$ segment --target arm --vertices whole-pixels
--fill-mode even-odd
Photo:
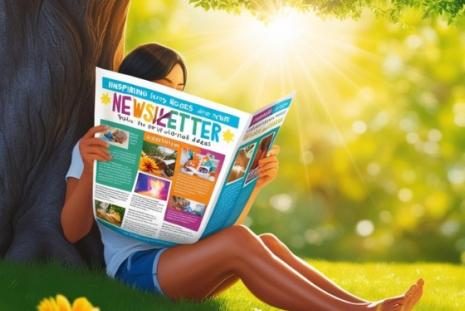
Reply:
[[[93,222],[92,201],[93,160],[107,161],[111,158],[108,152],[108,143],[93,137],[95,133],[105,130],[104,126],[98,126],[92,128],[84,135],[79,144],[81,156],[83,160],[83,168],[82,173],[79,179],[70,177],[67,181],[67,185],[64,205],[61,212],[61,216],[60,220],[64,235],[69,242],[74,243],[78,241],[91,231]]]
[[[242,224],[246,218],[259,193],[262,189],[276,178],[278,171],[279,166],[279,162],[277,156],[280,150],[279,146],[275,145],[269,152],[268,156],[264,158],[259,161],[259,170],[258,172],[259,178],[253,191],[243,210],[236,223],[236,225]]]
[[[68,178],[66,191],[65,202],[61,214],[61,223],[65,237],[69,242],[74,243],[78,241],[90,231],[93,223],[92,202],[92,172],[83,172],[80,179],[73,178],[73,177]]]

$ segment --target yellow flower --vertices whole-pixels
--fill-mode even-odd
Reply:
[[[142,171],[154,174],[155,173],[159,170],[159,168],[155,161],[147,156],[143,156],[141,159],[139,169]]]
[[[99,308],[93,306],[86,298],[82,297],[76,298],[72,305],[72,306],[66,297],[58,293],[55,298],[51,297],[42,299],[42,300],[37,307],[37,311],[99,311]]]

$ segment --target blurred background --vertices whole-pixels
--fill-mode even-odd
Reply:
[[[396,24],[366,13],[358,20],[321,19],[311,14],[301,14],[286,8],[263,22],[247,13],[236,15],[218,11],[206,11],[189,5],[186,1],[138,0],[131,3],[126,35],[126,48],[128,52],[139,44],[155,42],[174,48],[182,54],[188,67],[186,92],[250,112],[294,90],[297,96],[287,120],[278,137],[278,143],[281,147],[279,177],[262,192],[246,223],[257,233],[273,232],[300,256],[336,260],[430,261],[465,262],[465,74],[465,33],[462,20],[457,20],[451,25],[441,18],[423,19],[421,11],[405,10]]]

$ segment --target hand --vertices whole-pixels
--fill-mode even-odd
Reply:
[[[259,177],[257,181],[256,188],[260,189],[267,185],[275,179],[278,173],[279,166],[279,162],[277,156],[280,151],[280,147],[276,145],[268,152],[268,156],[260,160],[259,159],[258,172]]]
[[[84,163],[84,171],[90,174],[93,170],[93,164],[94,160],[105,161],[111,160],[111,156],[108,150],[109,145],[110,144],[100,139],[93,136],[97,133],[103,132],[109,128],[103,125],[93,127],[80,139],[79,144],[80,153]]]

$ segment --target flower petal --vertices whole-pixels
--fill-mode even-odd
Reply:
[[[59,311],[71,311],[71,305],[67,298],[64,296],[60,294],[57,294],[56,297],[56,301],[58,308]]]
[[[75,299],[74,303],[73,301],[72,311],[92,311],[93,307],[91,303],[84,297],[80,297],[76,299]]]
[[[43,298],[45,299],[42,299],[37,307],[37,310],[40,311],[51,311],[50,301],[47,298]]]
[[[45,298],[39,303],[38,308],[37,306],[38,311],[59,311],[58,307],[54,299],[50,297],[51,298]]]

